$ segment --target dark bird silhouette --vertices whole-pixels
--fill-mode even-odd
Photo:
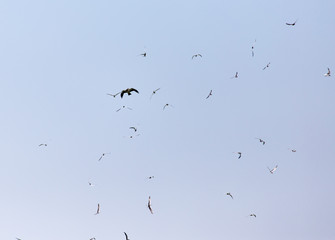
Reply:
[[[124,106],[123,106],[117,110],[115,111],[118,112],[123,109],[126,108],[129,110],[132,110],[132,108]]]
[[[270,62],[262,69],[264,70],[269,67],[270,63]]]
[[[248,216],[256,217],[256,214],[253,213]]]
[[[292,152],[296,152],[296,149],[288,149]]]
[[[267,167],[270,173],[272,174],[277,170],[278,166],[277,164],[273,169],[271,169],[268,167]]]
[[[173,106],[167,103],[167,104],[164,105],[163,110],[165,110],[165,108],[169,106],[172,107],[173,107]]]
[[[212,90],[210,90],[210,92],[206,98],[207,100],[212,94]]]
[[[239,155],[238,159],[240,159],[242,154],[241,152],[237,152],[238,155],[239,153]]]
[[[127,240],[129,240],[128,235],[127,236],[126,232],[124,232],[126,239]]]
[[[99,159],[98,160],[98,161],[102,161],[100,160],[107,154],[111,154],[109,153],[103,153]]]
[[[151,214],[153,214],[153,211],[151,207],[151,198],[149,195],[148,205],[149,211],[150,209]]]
[[[231,193],[229,192],[225,194],[229,196],[232,198],[233,200],[233,197]]]
[[[155,176],[152,176],[148,177],[148,179],[153,179],[154,177]]]
[[[331,76],[331,72],[329,68],[328,67],[328,72],[323,75],[326,77],[330,77]]]
[[[90,238],[90,240],[96,240],[95,236],[94,238]]]
[[[94,187],[92,186],[96,186],[90,182],[88,182],[89,186]]]
[[[47,144],[42,143],[42,144],[37,145],[40,147],[41,146],[45,146],[46,148]]]
[[[95,215],[98,215],[100,212],[100,204],[98,203],[97,211],[96,211]]]
[[[114,98],[119,94],[122,92],[119,92],[115,94],[111,94],[107,93],[107,95],[113,96]]]
[[[237,71],[233,77],[231,77],[231,79],[236,78],[238,78],[238,73]]]
[[[199,57],[197,56],[202,57],[202,55],[200,54],[196,54],[192,56],[192,60],[194,57]]]
[[[133,129],[135,133],[136,131],[137,133],[137,128],[135,127],[131,127],[128,129]]]
[[[158,90],[160,90],[160,88],[157,89],[153,91],[151,96],[150,99],[151,101],[152,96],[155,95]]]
[[[131,91],[132,93],[133,91],[137,93],[139,93],[138,90],[137,90],[134,88],[128,88],[126,89],[121,91],[121,98],[123,98],[123,96],[126,92],[128,95],[131,95]]]
[[[147,53],[145,52],[139,55],[140,56],[146,57]]]
[[[298,20],[297,20],[293,23],[286,23],[286,25],[291,26],[295,26],[295,25]]]
[[[255,138],[258,139],[260,142],[261,143],[264,145],[265,143],[265,141],[259,138]]]
[[[252,46],[252,57],[254,57],[254,46]]]

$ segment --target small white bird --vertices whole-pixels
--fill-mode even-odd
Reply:
[[[267,167],[271,174],[272,174],[277,170],[278,166],[277,164],[273,169],[271,169],[268,167]]]
[[[100,160],[107,154],[111,154],[109,153],[103,153],[99,159],[98,160],[98,161],[102,161]]]
[[[119,92],[115,94],[111,94],[107,93],[107,95],[113,96],[114,98],[119,94],[122,92]]]
[[[47,144],[43,143],[42,143],[37,146],[41,147],[39,146],[45,146],[46,148]]]
[[[200,54],[196,54],[192,56],[192,60],[194,57],[199,57],[197,56],[202,57],[202,55]]]
[[[123,109],[126,108],[129,110],[134,110],[132,108],[124,106],[123,106],[117,110],[115,111],[118,112]]]
[[[92,186],[96,186],[90,182],[88,182],[89,186],[94,187]]]
[[[236,78],[238,78],[238,73],[237,71],[233,77],[231,77],[231,79]]]
[[[229,196],[232,198],[233,200],[233,197],[231,193],[229,192],[225,194]]]
[[[172,107],[173,107],[173,106],[167,103],[167,104],[164,105],[163,110],[165,110],[165,108],[169,106]]]
[[[329,68],[328,67],[328,72],[323,75],[326,77],[330,77],[331,76],[331,72]]]
[[[255,217],[256,219],[256,214],[253,213],[248,216]]]
[[[160,90],[160,88],[159,88],[155,90],[154,90],[151,95],[150,99],[151,101],[152,96],[156,94],[156,92]]]

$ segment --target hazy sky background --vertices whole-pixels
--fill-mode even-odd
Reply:
[[[319,240],[334,239],[335,192],[334,188],[335,148],[335,73],[330,77],[324,77],[328,67],[335,72],[334,1],[176,1],[112,1],[102,0],[12,1],[2,0],[0,4],[0,91],[1,196],[0,239],[42,240],[75,239],[125,239],[123,231],[133,240],[274,239]],[[106,93],[115,93],[130,87],[138,89],[139,94],[113,98]],[[152,200],[153,215],[148,211],[147,202],[150,195]],[[131,126],[137,127],[139,136],[134,136]],[[272,175],[266,168],[279,167]],[[99,202],[101,206],[101,213],[94,216]],[[262,145],[255,137],[265,139],[266,145]],[[292,23],[298,19],[295,26],[286,26],[286,22]],[[133,108],[116,112],[122,106]],[[174,107],[162,109],[166,102]],[[110,153],[99,162],[102,153]],[[234,200],[227,196],[227,191],[234,195]],[[160,89],[150,100],[151,92]],[[240,77],[231,79],[238,70]],[[214,95],[205,99],[211,89]],[[199,53],[204,57],[190,58]],[[38,147],[42,143],[47,143],[47,147]],[[250,55],[253,45],[255,56]],[[147,57],[138,56],[146,51]],[[271,61],[269,68],[261,70]],[[239,150],[243,155],[237,160]],[[254,212],[258,218],[249,217]]]

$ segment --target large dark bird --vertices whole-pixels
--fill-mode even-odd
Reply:
[[[137,93],[139,93],[138,90],[137,90],[133,88],[128,88],[124,90],[122,90],[121,94],[121,98],[123,98],[123,96],[126,92],[128,95],[131,95],[131,92],[134,91]]]

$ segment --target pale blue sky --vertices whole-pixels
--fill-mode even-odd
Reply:
[[[328,67],[335,72],[334,1],[149,1],[65,0],[51,1],[4,1],[0,2],[0,42],[1,116],[0,120],[1,196],[0,239],[47,240],[70,239],[123,239],[126,231],[131,240],[159,240],[247,239],[328,240],[335,236],[333,220],[335,214],[334,163],[335,147],[334,76],[324,77]],[[139,94],[114,98],[107,95],[131,87],[138,89]],[[133,138],[130,126],[136,126],[140,135]],[[150,195],[152,200],[153,215],[148,211],[147,202]],[[98,202],[101,206],[101,214],[94,216]],[[272,176],[266,167],[279,168]],[[191,60],[192,55],[199,53],[204,57]],[[98,163],[99,156],[106,152],[111,152]],[[150,100],[151,92],[157,88],[161,89]],[[133,109],[116,112],[123,105]],[[266,145],[261,145],[255,137],[265,139]],[[299,19],[294,27],[284,24]],[[166,102],[174,106],[162,110]],[[138,55],[147,51],[146,59]],[[37,147],[41,143],[47,143],[48,147]],[[234,196],[233,200],[226,195],[228,191]],[[205,99],[211,89],[214,95]],[[238,71],[238,79],[230,79]],[[241,151],[241,160],[234,152]],[[255,56],[250,56],[253,44]],[[248,217],[254,212],[258,218]],[[261,70],[271,61],[269,68]],[[298,150],[293,154],[288,148]],[[96,185],[89,187],[89,181]],[[154,174],[154,179],[146,179]]]

